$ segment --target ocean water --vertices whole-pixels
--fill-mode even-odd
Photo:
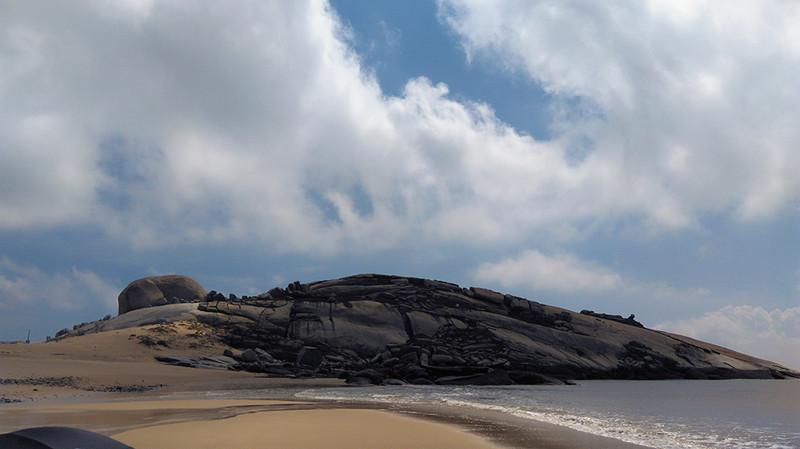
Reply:
[[[296,397],[307,398],[410,404],[460,405],[505,412],[516,416],[565,426],[573,429],[660,449],[800,449],[800,381],[746,380],[727,381],[587,381],[571,386],[392,386],[383,387],[318,389],[299,392]]]

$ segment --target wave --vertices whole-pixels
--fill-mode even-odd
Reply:
[[[797,449],[800,434],[734,421],[727,417],[697,417],[688,409],[693,403],[681,404],[679,400],[673,399],[677,404],[666,414],[658,406],[659,395],[631,394],[626,403],[604,404],[606,397],[601,395],[599,399],[591,400],[597,386],[606,387],[610,384],[595,384],[588,387],[573,389],[502,387],[427,387],[423,386],[383,387],[379,389],[340,389],[310,390],[297,394],[298,397],[344,401],[363,401],[401,405],[443,405],[457,407],[467,407],[504,413],[521,418],[562,426],[571,429],[656,449]],[[650,384],[634,383],[624,388],[653,388]],[[705,384],[704,389],[710,385],[716,386],[720,384]],[[682,411],[680,406],[688,408]]]

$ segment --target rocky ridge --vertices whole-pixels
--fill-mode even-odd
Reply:
[[[237,369],[282,376],[347,378],[349,383],[484,384],[522,384],[555,383],[580,379],[711,379],[800,377],[799,373],[782,366],[682,336],[646,329],[633,318],[585,311],[578,313],[477,287],[464,288],[448,282],[397,276],[366,274],[303,284],[296,282],[256,296],[235,297],[211,291],[198,303],[179,298],[165,306],[159,297],[152,305],[140,299],[139,308],[104,321],[86,324],[66,334],[77,334],[160,322],[195,320],[212,326],[233,349],[223,356],[184,358],[161,357],[162,362],[188,366]]]

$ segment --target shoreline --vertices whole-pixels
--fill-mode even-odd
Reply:
[[[170,434],[190,442],[195,448],[200,442],[191,439],[187,432],[195,433],[202,428],[216,429],[221,432],[240,434],[237,438],[231,437],[230,442],[241,442],[239,438],[248,427],[258,423],[259,430],[278,421],[284,429],[293,422],[304,425],[315,425],[342,417],[358,418],[361,422],[350,427],[345,434],[331,434],[321,440],[328,445],[317,446],[306,440],[285,440],[282,447],[336,447],[338,442],[343,447],[353,446],[349,436],[357,435],[360,442],[370,427],[382,427],[388,434],[417,435],[419,445],[436,444],[430,447],[448,447],[443,441],[457,441],[456,447],[465,448],[578,449],[645,449],[645,447],[544,422],[523,418],[500,412],[464,406],[451,407],[428,405],[398,405],[326,400],[271,399],[267,397],[255,399],[210,399],[194,393],[178,392],[177,397],[172,394],[156,396],[126,393],[115,393],[101,401],[83,402],[44,401],[37,404],[8,404],[0,406],[0,433],[43,425],[60,425],[78,427],[118,439],[129,444],[142,438],[163,438]],[[372,437],[369,446],[383,448],[408,447]],[[285,393],[296,390],[279,388]],[[144,445],[135,449],[146,449],[151,446]]]
[[[0,402],[0,434],[35,426],[59,425],[77,427],[110,436],[138,429],[145,433],[158,433],[167,425],[190,429],[193,423],[210,428],[217,428],[225,436],[244,437],[255,415],[259,417],[259,427],[281,419],[284,424],[301,423],[321,427],[346,415],[352,418],[339,423],[342,429],[332,428],[328,436],[319,435],[316,440],[304,440],[303,426],[296,432],[297,448],[330,447],[334,440],[345,443],[341,447],[359,446],[358,436],[369,436],[372,428],[383,428],[386,435],[415,436],[417,447],[445,447],[438,435],[461,441],[460,448],[611,449],[644,449],[636,445],[559,426],[495,411],[466,407],[351,402],[336,400],[309,400],[295,397],[295,393],[309,389],[345,386],[340,379],[294,379],[272,378],[250,373],[188,368],[160,364],[152,357],[164,353],[139,344],[137,336],[148,330],[141,329],[105,332],[55,342],[24,345],[0,345],[0,396],[16,403]],[[373,434],[370,447],[382,448],[399,447]],[[199,349],[171,347],[170,353],[196,354]],[[201,352],[222,353],[222,347],[209,344]]]
[[[417,416],[423,416],[427,419],[455,425],[482,436],[497,444],[507,448],[534,449],[653,449],[648,447],[604,436],[588,433],[562,426],[528,418],[523,418],[502,412],[466,406],[452,407],[425,405],[398,408],[395,412]]]

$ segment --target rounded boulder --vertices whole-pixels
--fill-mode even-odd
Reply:
[[[198,282],[186,276],[178,275],[167,275],[142,278],[132,282],[118,295],[118,314],[121,315],[130,311],[149,307],[195,301],[205,298],[207,292]]]

